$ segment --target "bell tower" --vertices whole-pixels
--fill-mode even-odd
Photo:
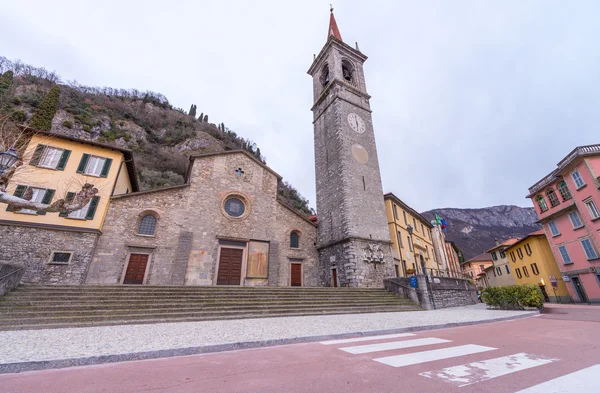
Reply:
[[[314,103],[312,109],[313,114],[316,180],[316,199],[318,222],[319,282],[324,286],[383,287],[383,278],[393,277],[393,259],[385,208],[370,106],[362,64],[368,59],[358,48],[354,48],[343,42],[332,8],[326,43],[314,60],[308,72],[313,78]]]

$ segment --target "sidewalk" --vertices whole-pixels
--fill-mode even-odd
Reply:
[[[393,333],[405,331],[441,328],[510,319],[539,314],[534,312],[487,310],[484,304],[430,311],[290,317],[154,324],[93,327],[0,332],[0,373],[64,367],[91,364],[174,356],[276,345],[362,335]]]

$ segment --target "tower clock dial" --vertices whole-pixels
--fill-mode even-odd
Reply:
[[[361,117],[355,113],[350,113],[348,116],[348,122],[351,128],[355,131],[359,133],[364,133],[366,128],[365,123]]]

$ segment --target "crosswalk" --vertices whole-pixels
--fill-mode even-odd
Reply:
[[[561,359],[548,357],[522,352],[489,359],[489,354],[493,354],[498,348],[468,343],[459,345],[455,345],[451,340],[432,337],[418,337],[411,333],[400,333],[384,335],[324,341],[319,344],[334,346],[339,345],[337,349],[353,355],[373,354],[372,361],[396,368],[401,368],[421,364],[433,363],[446,359],[455,359],[460,360],[461,357],[482,354],[488,354],[484,360],[456,365],[449,367],[418,373],[420,377],[451,384],[458,387],[462,387],[505,376],[521,371],[550,364]],[[600,364],[517,392],[522,393],[600,393]],[[402,350],[401,354],[393,355],[385,351]],[[435,348],[435,345],[445,344],[443,348]],[[379,341],[375,343],[366,343],[370,341]],[[391,356],[381,356],[387,353]]]

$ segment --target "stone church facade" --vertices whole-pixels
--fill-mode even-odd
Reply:
[[[316,224],[286,205],[277,198],[277,184],[282,177],[244,151],[232,151],[219,153],[191,156],[186,185],[113,197],[86,279],[86,284],[207,285],[282,286],[317,286]]]

